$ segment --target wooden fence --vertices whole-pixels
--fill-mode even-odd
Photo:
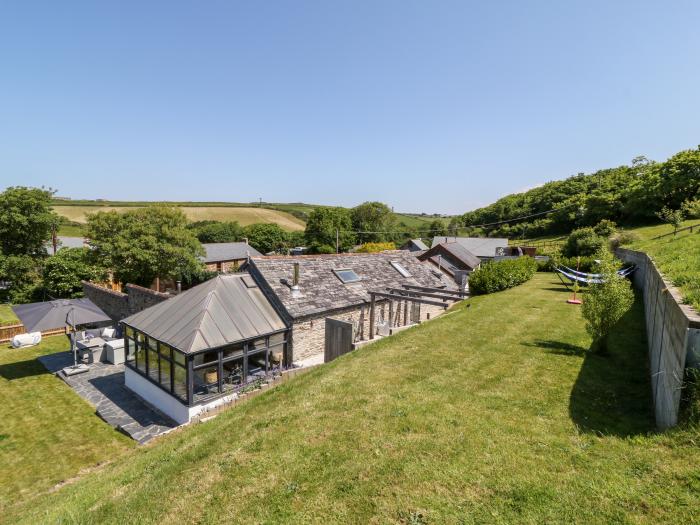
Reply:
[[[679,233],[686,231],[693,233],[694,229],[700,229],[700,223],[698,223],[676,230],[676,231],[660,235],[652,238],[651,240],[656,240],[667,237],[671,236],[675,236]]]
[[[21,323],[10,325],[0,326],[0,343],[5,343],[10,341],[14,336],[26,333],[25,327]],[[42,337],[65,334],[67,330],[63,327],[42,332]]]

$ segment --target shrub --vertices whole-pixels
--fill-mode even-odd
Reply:
[[[606,238],[598,235],[594,229],[590,227],[584,227],[571,232],[562,249],[563,255],[567,257],[582,256],[592,256],[602,249],[606,243]]]
[[[700,219],[700,197],[693,200],[688,200],[684,202],[682,206],[682,210],[685,216],[689,219]]]
[[[639,239],[639,237],[636,233],[627,231],[619,231],[610,237],[609,241],[610,249],[614,250],[622,246],[631,244]]]
[[[597,225],[593,227],[594,232],[599,236],[607,238],[614,234],[617,230],[617,226],[615,222],[607,219],[602,219]]]
[[[363,244],[357,248],[356,253],[374,253],[389,250],[396,250],[396,245],[392,242],[386,242],[376,243],[371,242]]]
[[[485,264],[470,274],[469,283],[469,288],[471,294],[478,295],[491,293],[514,287],[527,281],[537,272],[537,262],[531,257],[524,256],[516,259],[509,259]]]
[[[586,322],[586,330],[593,339],[593,349],[602,353],[607,351],[608,338],[615,326],[631,307],[634,301],[634,295],[629,280],[619,277],[616,272],[617,267],[615,258],[607,251],[601,250],[598,255],[600,262],[600,272],[603,276],[603,282],[599,284],[591,284],[583,302],[582,312]]]

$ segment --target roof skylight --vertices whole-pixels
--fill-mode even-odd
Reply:
[[[351,269],[334,269],[333,271],[338,278],[345,284],[359,281],[362,279]]]
[[[396,261],[391,261],[390,263],[402,276],[406,278],[411,277],[411,273],[402,265],[398,262]]]

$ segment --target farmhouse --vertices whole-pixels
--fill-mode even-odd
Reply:
[[[508,248],[508,238],[489,238],[467,237],[452,237],[438,236],[433,238],[432,247],[445,243],[457,243],[477,257],[483,262],[492,259],[498,255],[505,255]]]
[[[351,322],[355,325],[358,340],[373,337],[370,327],[403,325],[422,321],[443,312],[446,305],[419,303],[406,298],[402,301],[384,297],[378,303],[373,323],[370,319],[371,291],[401,290],[407,287],[456,290],[454,283],[443,280],[439,273],[407,251],[388,251],[380,253],[300,256],[294,257],[252,257],[246,268],[277,309],[283,319],[291,329],[290,338],[292,357],[295,362],[322,355],[324,351],[325,331],[325,320],[330,317]]]
[[[209,409],[232,400],[240,389],[259,379],[265,379],[280,373],[283,367],[290,363],[287,341],[287,326],[250,276],[239,273],[218,276],[176,296],[122,320],[126,343],[125,386],[179,423],[187,423],[193,417]]]
[[[228,242],[226,243],[201,243],[207,254],[203,257],[203,262],[208,270],[223,273],[237,271],[243,263],[247,260],[249,256],[258,256],[262,254],[246,242]]]
[[[481,260],[460,244],[454,242],[436,244],[428,250],[417,255],[419,260],[429,262],[442,273],[453,280],[458,284],[462,283],[462,278],[480,266]]]

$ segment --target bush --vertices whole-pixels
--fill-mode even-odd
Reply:
[[[478,295],[491,293],[514,287],[527,281],[536,273],[538,265],[534,259],[527,256],[514,259],[508,259],[496,262],[486,263],[472,273],[469,278],[469,288],[471,294]]]
[[[590,227],[584,227],[571,232],[562,249],[563,255],[567,257],[584,256],[592,256],[601,250],[606,245],[606,238],[598,235],[594,229]]]
[[[602,219],[597,225],[593,227],[594,232],[599,236],[607,238],[614,234],[617,230],[617,226],[615,222],[607,219]]]
[[[595,256],[583,257],[558,257],[550,257],[548,261],[539,263],[538,271],[545,272],[554,272],[556,266],[561,267],[565,266],[574,270],[576,270],[578,265],[578,271],[588,273],[599,273],[599,266],[596,260]]]
[[[357,248],[356,253],[375,253],[388,250],[396,250],[396,245],[392,242],[388,242],[374,243],[370,242],[364,244]]]
[[[581,311],[586,321],[586,330],[593,339],[593,348],[599,352],[606,352],[608,337],[615,326],[631,307],[634,301],[634,295],[629,280],[619,277],[616,272],[617,268],[616,260],[609,252],[601,250],[598,255],[601,261],[601,267],[600,272],[603,276],[603,282],[599,284],[591,284],[586,294]]]
[[[628,245],[640,239],[636,233],[627,231],[619,231],[610,237],[609,242],[611,251],[623,246]]]

